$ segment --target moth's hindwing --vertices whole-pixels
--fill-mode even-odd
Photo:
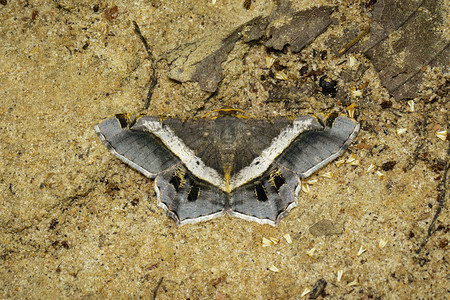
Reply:
[[[281,218],[291,209],[296,206],[297,188],[299,185],[299,179],[297,175],[285,168],[274,163],[270,169],[262,176],[235,189],[231,195],[230,200],[232,215],[245,219],[265,224],[276,225]]]
[[[208,220],[219,216],[225,213],[228,208],[226,195],[217,187],[209,183],[202,181],[195,177],[181,163],[175,168],[167,171],[157,177],[155,183],[155,187],[158,197],[158,205],[164,208],[168,214],[174,219],[176,223],[180,225]]]

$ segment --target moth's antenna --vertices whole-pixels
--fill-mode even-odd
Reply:
[[[156,70],[156,61],[147,41],[145,38],[142,34],[138,25],[135,21],[133,21],[135,34],[136,33],[137,34],[143,43],[146,50],[151,61],[152,72],[151,77],[151,81],[149,89],[146,100],[144,106],[144,110],[148,109],[153,93],[153,91],[157,83]]]

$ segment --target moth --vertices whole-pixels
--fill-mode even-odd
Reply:
[[[324,116],[305,115],[294,117],[278,117],[270,119],[256,119],[230,109],[220,111],[216,116],[185,120],[173,117],[135,116],[120,114],[111,117],[96,125],[95,129],[103,144],[117,157],[146,176],[153,179],[158,203],[178,225],[208,220],[226,214],[257,222],[276,226],[281,218],[297,204],[297,199],[301,186],[301,179],[307,177],[342,154],[358,134],[359,124],[353,119],[334,113]]]

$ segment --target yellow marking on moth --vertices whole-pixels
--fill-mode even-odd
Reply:
[[[229,171],[228,174],[226,171],[225,176],[225,190],[228,194],[229,193],[231,192],[230,183],[230,175]]]
[[[121,114],[116,114],[116,116],[120,116],[124,118],[126,118],[127,121],[131,121],[131,114],[129,113],[125,113]]]
[[[267,197],[267,192],[265,186],[266,185],[261,184],[261,186],[264,191],[264,192],[266,195]],[[258,195],[256,188],[254,190],[256,197],[258,200],[259,202]]]
[[[222,161],[224,174],[225,186],[225,191],[229,193],[231,192],[230,185],[231,172],[232,168],[232,164],[234,157],[234,155],[232,155],[226,159],[226,155],[222,154]]]
[[[186,181],[185,177],[186,173],[186,171],[185,170],[181,168],[177,168],[175,171],[174,176],[178,177],[180,180],[179,188],[183,187]]]
[[[235,117],[244,119],[251,118],[256,118],[256,117],[245,111],[240,109],[228,108],[230,109],[219,109],[213,110],[209,112],[200,118],[207,118],[210,114],[214,113],[227,112],[240,112],[247,115],[238,115],[237,113]],[[218,118],[221,116],[219,115],[220,116],[210,117],[209,118],[213,120]]]
[[[158,119],[159,122],[163,122],[165,120],[171,118],[169,116],[165,115],[161,116],[159,116]]]
[[[197,198],[199,198],[200,194],[200,190],[202,190],[198,188],[197,193]],[[189,190],[188,195],[190,194],[193,187],[192,185]]]
[[[281,173],[279,169],[275,169],[271,170],[271,171],[269,175],[269,183],[275,188],[276,188],[275,177],[277,176],[282,177]]]

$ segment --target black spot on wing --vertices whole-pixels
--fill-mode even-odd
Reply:
[[[169,182],[169,184],[172,184],[176,192],[180,192],[181,189],[186,186],[186,170],[184,167],[180,167],[176,169],[174,173],[173,173]]]
[[[280,194],[280,189],[286,182],[282,175],[278,169],[274,169],[270,174],[269,180],[271,185],[275,190],[278,193],[276,194]]]
[[[178,192],[181,186],[181,179],[177,176],[174,174],[169,182],[171,184],[172,184],[176,191]]]
[[[254,183],[254,190],[258,201],[264,201],[264,202],[268,200],[268,197],[264,186],[262,182],[258,181]]]
[[[187,198],[187,200],[192,202],[197,200],[199,196],[200,192],[200,188],[199,186],[194,184],[195,185],[192,185],[189,191]]]

